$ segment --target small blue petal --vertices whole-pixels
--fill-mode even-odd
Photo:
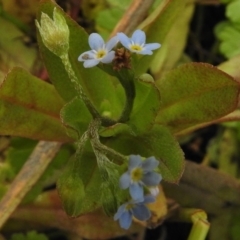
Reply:
[[[154,53],[152,51],[144,48],[141,52],[137,52],[140,54],[145,55],[151,55]]]
[[[127,172],[125,173],[120,177],[119,184],[121,189],[125,189],[129,187],[131,182],[131,180],[130,176]]]
[[[112,51],[108,53],[107,52],[106,56],[101,59],[101,62],[104,63],[108,63],[112,62],[115,56],[115,51]]]
[[[142,182],[147,186],[155,186],[159,184],[162,179],[161,175],[155,172],[149,172],[145,174],[144,175],[142,179]]]
[[[131,40],[123,33],[118,33],[117,36],[122,45],[126,48],[129,49],[129,48],[131,44]]]
[[[125,211],[127,212],[124,212],[119,220],[120,226],[124,229],[129,229],[130,226],[132,222],[132,215],[129,211]]]
[[[150,195],[148,195],[144,197],[143,205],[144,204],[146,204],[155,202],[155,200],[156,200],[154,196]]]
[[[161,47],[161,44],[157,43],[151,43],[149,44],[145,44],[145,47],[144,45],[145,49],[149,50],[153,50],[157,49]]]
[[[114,48],[116,44],[117,44],[119,40],[117,36],[116,36],[112,38],[106,43],[106,47],[107,51],[111,51],[112,49],[113,48]]]
[[[98,65],[100,61],[95,59],[90,59],[92,60],[85,60],[84,65],[85,68],[89,68],[97,65],[97,63]]]
[[[142,167],[145,173],[145,171],[151,171],[155,169],[159,164],[159,161],[156,160],[155,157],[150,157],[146,159],[142,162]]]
[[[131,196],[133,200],[139,201],[143,201],[144,197],[143,186],[142,186],[138,183],[132,183],[129,187],[129,191]]]
[[[100,35],[96,33],[93,33],[89,35],[89,47],[90,45],[91,49],[96,50],[96,51],[104,46],[104,41]]]
[[[135,208],[134,206],[132,210],[133,212],[133,216],[139,220],[141,221],[145,221],[149,219],[151,217],[151,213],[150,210],[144,205],[142,204],[140,205],[141,204],[135,206]]]
[[[142,165],[142,161],[140,156],[138,155],[130,155],[129,160],[129,168],[128,168],[130,172],[132,169],[133,169]]]
[[[144,32],[141,30],[137,30],[133,33],[132,37],[132,41],[136,44],[140,44],[139,45],[145,44],[146,38],[145,32]]]
[[[124,205],[121,205],[118,209],[117,213],[114,215],[114,219],[115,221],[119,219],[121,217],[125,210],[126,204],[122,204]]]
[[[86,61],[86,59],[83,59],[83,56],[88,57],[90,59],[94,59],[95,57],[94,52],[93,54],[92,50],[88,51],[87,51],[83,53],[78,57],[78,61],[83,62],[81,61]]]

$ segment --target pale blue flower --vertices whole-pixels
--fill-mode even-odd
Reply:
[[[104,63],[108,63],[112,62],[115,56],[115,51],[112,51],[112,50],[118,42],[118,38],[116,36],[112,38],[105,44],[104,41],[100,35],[96,33],[93,33],[89,35],[89,46],[92,49],[83,53],[78,57],[78,61],[83,62],[84,62],[84,66],[85,68],[89,68],[95,66],[101,62]]]
[[[124,33],[118,33],[117,35],[119,39],[119,40],[123,46],[133,52],[144,55],[152,55],[153,52],[151,51],[161,47],[161,44],[157,43],[154,43],[146,44],[146,36],[144,31],[140,30],[136,30],[132,35],[132,38],[128,38]]]
[[[128,229],[130,226],[132,222],[132,217],[134,217],[139,220],[141,221],[145,221],[149,219],[151,217],[151,213],[149,209],[145,206],[145,204],[154,202],[155,200],[155,198],[151,195],[149,195],[144,197],[143,201],[139,202],[137,201],[131,200],[124,204],[119,207],[117,212],[114,216],[114,221],[119,220],[119,222],[120,226],[124,229]]]
[[[125,189],[129,188],[130,194],[132,198],[132,199],[141,201],[142,200],[143,200],[144,195],[144,191],[143,186],[152,187],[156,187],[160,182],[162,178],[160,174],[154,171],[154,169],[158,166],[159,162],[154,157],[150,157],[144,160],[141,159],[141,156],[137,155],[130,155],[129,159],[129,163],[128,170],[120,177],[120,181],[119,181],[121,189]]]

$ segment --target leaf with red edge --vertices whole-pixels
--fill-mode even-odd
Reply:
[[[33,76],[25,70],[20,68],[14,68],[6,77],[2,84],[0,86],[0,135],[6,135],[19,136],[34,139],[66,142],[72,139],[66,135],[64,128],[61,123],[59,115],[61,109],[64,103],[52,85],[41,80]]]
[[[211,65],[200,63],[188,63],[190,64],[185,64],[169,72],[162,78],[156,81],[156,82],[161,94],[161,101],[160,110],[156,119],[156,124],[164,125],[170,128],[170,129],[175,135],[184,130],[199,124],[212,121],[222,117],[233,111],[237,106],[240,88],[240,84],[230,76]]]

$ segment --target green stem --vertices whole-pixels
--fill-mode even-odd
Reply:
[[[90,123],[89,128],[89,136],[91,140],[92,147],[102,153],[102,154],[110,156],[113,160],[114,158],[114,162],[122,163],[128,160],[127,159],[124,155],[123,155],[108,147],[102,144],[99,139],[98,130],[101,124],[101,120],[99,119],[95,119]]]
[[[84,132],[80,139],[77,142],[77,149],[75,155],[75,159],[80,159],[80,158],[82,154],[86,143],[89,138],[88,131],[87,131],[85,132]]]
[[[178,215],[179,220],[188,222],[192,221],[193,225],[187,240],[205,240],[209,230],[210,226],[210,224],[207,219],[207,215],[203,210],[199,209],[193,209],[183,208],[179,210]]]
[[[205,240],[208,232],[209,230],[209,223],[205,220],[201,219],[197,219],[199,220],[195,222],[192,227],[191,231],[187,240]]]
[[[210,223],[207,220],[207,214],[202,210],[198,210],[193,213],[191,217],[193,224],[190,234],[188,238],[188,240],[205,240],[206,237],[210,227]]]
[[[123,123],[128,121],[133,108],[134,101],[135,95],[135,87],[133,79],[133,77],[129,78],[129,75],[125,77],[124,76],[120,76],[119,79],[120,82],[123,87],[125,92],[126,100],[124,108],[122,113],[118,121]]]
[[[114,120],[102,117],[90,100],[84,92],[82,87],[78,81],[78,79],[71,65],[68,54],[67,54],[60,56],[60,57],[65,68],[67,72],[72,83],[73,83],[76,90],[79,95],[79,96],[86,106],[94,119],[96,118],[101,120],[103,126],[110,126],[116,123]]]
[[[122,112],[120,117],[119,118],[116,122],[124,123],[128,121],[130,117],[130,115],[132,111],[135,97],[135,90],[134,79],[135,73],[131,70],[124,68],[123,68],[120,70],[119,71],[113,70],[112,66],[108,65],[100,65],[99,67],[104,71],[111,75],[115,77],[117,77],[125,92],[126,100],[125,105]]]

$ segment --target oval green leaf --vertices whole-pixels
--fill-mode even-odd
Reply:
[[[239,83],[230,76],[214,67],[212,65],[200,63],[191,63],[182,65],[176,69],[172,70],[156,82],[161,92],[161,103],[160,110],[156,119],[156,123],[162,125],[169,127],[171,131],[175,134],[201,123],[212,121],[224,116],[233,111],[237,106],[240,87]]]
[[[66,135],[64,128],[61,123],[59,113],[64,103],[52,85],[41,80],[33,76],[25,70],[20,68],[14,68],[6,77],[0,88],[0,117],[1,121],[0,128],[0,134],[3,135],[19,136],[34,139],[66,142],[72,139]]]

